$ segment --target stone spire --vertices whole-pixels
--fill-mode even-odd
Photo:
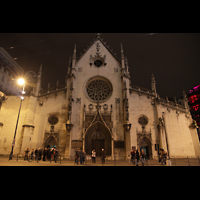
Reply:
[[[151,88],[154,93],[156,96],[157,97],[156,84],[155,78],[153,74],[152,73],[151,82]]]
[[[124,60],[124,55],[122,43],[121,44],[121,60]]]
[[[127,57],[125,57],[125,63],[126,73],[129,74],[129,70],[128,61]]]
[[[72,60],[72,69],[75,68],[76,58],[76,45],[75,43],[74,50]]]
[[[75,43],[73,55],[73,60],[76,60],[76,45]]]
[[[71,68],[72,64],[71,55],[69,58],[68,71],[68,73],[66,74],[70,75]]]
[[[121,45],[121,60],[122,68],[125,68],[124,53],[123,50],[122,42]]]
[[[37,80],[35,92],[35,96],[38,96],[39,94],[40,89],[41,91],[41,83],[42,69],[42,65],[41,63],[40,67],[37,78]]]

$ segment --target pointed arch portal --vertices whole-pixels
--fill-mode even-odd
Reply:
[[[111,135],[109,129],[101,122],[95,122],[87,131],[85,137],[85,150],[88,155],[90,155],[93,149],[95,149],[97,157],[101,155],[101,150],[104,149],[107,156],[110,156],[111,154]]]
[[[56,146],[57,147],[58,146],[58,142],[56,138],[53,136],[49,136],[46,140],[44,144],[45,149],[46,148],[52,146]]]
[[[152,144],[149,138],[148,138],[144,136],[141,138],[140,139],[138,143],[138,147],[139,146],[141,152],[141,149],[143,149],[145,153],[145,154],[147,157],[148,158],[152,157]]]

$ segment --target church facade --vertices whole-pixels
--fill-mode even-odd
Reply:
[[[186,94],[183,94],[184,98],[180,101],[175,100],[174,102],[159,97],[156,90],[156,84],[154,76],[151,77],[151,90],[145,89],[135,85],[131,85],[128,62],[124,55],[123,48],[121,44],[121,59],[117,58],[101,38],[98,34],[96,39],[82,56],[78,60],[76,56],[76,46],[70,59],[65,84],[61,87],[58,82],[55,88],[48,86],[47,90],[41,90],[42,67],[41,66],[37,78],[37,82],[31,95],[26,96],[22,103],[21,112],[15,142],[13,139],[19,107],[21,99],[17,96],[8,96],[7,99],[1,102],[0,115],[0,154],[9,154],[11,150],[12,144],[14,144],[14,155],[19,154],[24,154],[24,148],[32,149],[50,147],[56,147],[64,158],[74,159],[75,151],[80,148],[83,148],[89,158],[93,149],[97,151],[97,156],[100,156],[101,149],[105,149],[107,159],[127,159],[130,154],[131,149],[143,149],[149,158],[158,159],[158,150],[161,148],[167,151],[170,156],[181,157],[195,157],[200,156],[200,149],[196,126],[191,117]]]

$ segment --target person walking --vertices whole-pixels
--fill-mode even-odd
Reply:
[[[47,148],[45,148],[43,152],[43,161],[45,161],[47,156]]]
[[[35,149],[32,149],[30,158],[33,162],[33,158],[35,157],[34,150]]]
[[[28,157],[29,149],[28,148],[26,149],[25,150],[24,162],[27,158],[28,161]]]
[[[84,151],[83,153],[82,149],[81,147],[79,152],[80,162],[81,166],[83,164],[84,156]]]
[[[43,149],[39,148],[38,155],[38,160],[41,160],[42,156],[42,150]]]
[[[131,153],[131,161],[134,165],[135,163],[135,152],[132,148]]]
[[[91,155],[92,159],[92,163],[96,163],[96,151],[94,149],[92,152],[92,157]]]
[[[78,165],[79,152],[77,148],[77,151],[75,151],[75,163]]]
[[[143,149],[141,151],[141,161],[143,167],[145,163],[145,153]]]
[[[55,147],[54,152],[54,159],[55,163],[56,163],[58,156],[58,151]]]
[[[85,164],[86,157],[86,153],[83,149],[83,164]]]
[[[136,166],[139,166],[139,163],[140,157],[138,149],[137,148],[135,156],[136,160]]]
[[[163,149],[161,149],[161,164],[165,163],[164,164],[166,165],[167,152]]]
[[[51,152],[50,147],[48,147],[47,152],[47,160],[49,160],[50,162],[51,156]]]
[[[104,149],[102,149],[101,154],[101,159],[103,165],[105,162],[105,158],[106,158]]]
[[[39,159],[38,158],[38,152],[39,154],[38,149],[36,149],[35,152],[35,160]]]

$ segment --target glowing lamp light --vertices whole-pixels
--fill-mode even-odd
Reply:
[[[24,85],[25,83],[24,79],[20,78],[19,80],[18,78],[18,84],[20,85]]]

